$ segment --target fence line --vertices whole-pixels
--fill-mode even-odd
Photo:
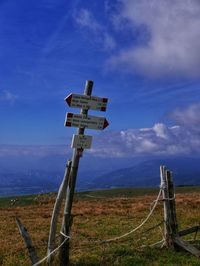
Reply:
[[[128,232],[121,236],[116,237],[111,239],[98,241],[94,241],[93,243],[98,243],[100,244],[112,242],[118,240],[127,236],[131,234],[143,226],[147,221],[153,213],[159,201],[159,199],[161,195],[162,189],[160,189],[157,197],[152,208],[150,209],[150,213],[148,215],[143,221],[140,225]],[[67,240],[71,238],[71,237],[66,235],[62,232],[59,233],[65,237],[64,241],[63,241],[59,246],[49,253],[49,254],[39,261],[37,263],[33,264],[33,266],[37,266],[41,264],[43,262],[49,259],[50,257],[51,256],[62,247]]]
[[[161,197],[162,189],[161,187],[158,194],[158,195],[153,206],[148,215],[142,222],[142,223],[135,228],[128,232],[120,236],[106,240],[102,241],[102,242],[106,243],[115,241],[125,237],[133,233],[142,227],[148,220],[153,213],[159,201],[160,195]]]
[[[178,231],[178,225],[176,220],[175,195],[173,182],[171,172],[167,170],[163,165],[160,169],[161,171],[161,182],[160,189],[156,198],[156,200],[152,201],[150,205],[150,210],[147,216],[138,226],[127,232],[122,235],[118,236],[105,240],[99,240],[91,241],[91,243],[95,248],[95,244],[100,244],[113,242],[124,238],[130,235],[140,229],[149,219],[152,215],[159,202],[163,200],[164,210],[164,221],[161,222],[141,233],[144,233],[154,229],[157,227],[160,227],[161,223],[164,223],[165,235],[164,233],[163,239],[155,243],[147,246],[153,247],[158,245],[162,247],[167,246],[167,247],[174,246],[172,247],[178,246],[188,251],[195,256],[200,257],[200,251],[194,247],[186,241],[180,237],[193,232],[196,232],[194,239],[192,241],[196,240],[197,232],[200,228],[200,226],[191,227],[191,228],[180,231]],[[70,243],[68,241],[71,237],[62,232],[62,229],[60,233],[64,238],[63,242],[61,239],[61,244],[49,253],[47,256],[33,264],[33,266],[38,266],[43,262],[49,259],[52,254],[61,249],[62,250],[65,245]],[[92,195],[87,194],[84,196],[94,198],[105,198],[103,197],[96,197]],[[195,227],[198,230],[194,231]],[[162,200],[160,198],[162,193]],[[144,245],[140,247],[145,247]]]

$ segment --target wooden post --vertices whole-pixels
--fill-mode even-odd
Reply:
[[[62,225],[61,229],[64,234],[68,236],[70,234],[66,234],[67,230],[70,232],[70,229],[72,225],[73,221],[73,217],[72,214],[69,218],[68,211],[68,203],[70,200],[70,194],[68,189],[66,196],[66,199],[64,209],[64,213],[63,218]],[[70,248],[69,243],[70,245],[69,240],[63,244],[63,245],[60,250],[60,265],[67,265],[69,264],[69,252]],[[64,235],[61,235],[60,238],[60,243],[63,243],[65,239]],[[67,262],[68,264],[66,264]]]
[[[168,248],[171,244],[170,237],[171,232],[170,227],[170,221],[169,219],[170,215],[169,204],[168,197],[169,199],[168,190],[166,176],[166,170],[165,166],[160,166],[160,176],[161,180],[162,194],[163,198],[164,216],[164,243]]]
[[[176,246],[177,247],[182,249],[194,255],[199,258],[200,258],[200,250],[199,250],[195,247],[191,245],[191,244],[179,237],[175,237],[174,239],[174,243]]]
[[[23,225],[18,217],[16,217],[16,221],[19,231],[21,235],[24,239],[26,246],[27,250],[28,248],[29,257],[32,263],[33,264],[37,263],[39,260],[34,246],[33,246],[31,238],[27,230],[24,225]]]
[[[178,229],[178,225],[176,215],[175,197],[173,179],[172,181],[172,176],[171,172],[167,170],[164,166],[160,166],[160,170],[161,184],[163,198],[164,212],[164,242],[163,244],[168,247],[180,248],[183,249],[200,258],[200,250],[194,247],[186,241],[185,241],[180,237],[194,232],[196,232],[200,227],[200,226],[196,226],[183,230],[179,232]]]
[[[178,226],[176,216],[176,210],[174,194],[174,187],[172,179],[172,175],[170,171],[166,170],[167,169],[163,166],[160,167],[161,178],[162,190],[164,209],[164,231],[165,245],[168,247],[173,246],[173,238],[177,236],[178,234]]]
[[[67,192],[65,205],[64,212],[64,216],[62,228],[64,234],[68,236],[69,236],[72,223],[71,213],[73,201],[76,182],[77,175],[78,171],[79,161],[83,151],[82,149],[76,149],[76,147],[73,151],[72,161],[72,165],[71,167],[69,184]],[[69,264],[69,240],[64,243],[60,250],[60,266],[68,266]],[[93,81],[88,80],[86,82],[84,94],[85,95],[91,96],[92,93]],[[78,128],[77,133],[77,134],[82,135],[84,134],[84,128]],[[81,109],[80,113],[85,115],[86,117],[89,109]],[[63,236],[61,236],[61,241],[63,241]]]
[[[169,210],[170,217],[169,218],[170,223],[171,235],[172,238],[176,237],[178,234],[178,225],[176,215],[175,197],[175,193],[174,186],[172,178],[172,173],[170,171],[166,171],[166,176],[168,192]],[[173,238],[172,240],[173,243]]]
[[[199,226],[194,226],[183,230],[179,231],[179,236],[181,236],[179,237],[184,236],[188,234],[195,233],[195,237],[198,231],[199,229],[200,231],[200,226],[198,225]]]
[[[68,187],[70,170],[71,168],[71,163],[70,159],[67,163],[64,175],[63,180],[60,186],[57,196],[54,206],[54,207],[51,220],[49,236],[48,245],[47,255],[48,255],[54,250],[55,246],[56,232],[58,219],[62,202],[65,197],[67,188]],[[51,256],[49,256],[48,261],[49,265],[51,261]]]

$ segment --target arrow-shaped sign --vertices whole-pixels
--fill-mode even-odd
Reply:
[[[80,114],[67,113],[66,116],[65,122],[65,126],[72,127],[86,128],[93,129],[102,130],[108,126],[109,124],[105,117],[100,117],[92,116],[88,115],[88,116]]]
[[[97,110],[102,111],[106,111],[106,108],[108,100],[107,98],[103,98],[92,96],[83,95],[75,94],[69,94],[65,99],[65,100],[70,107],[75,107],[79,108]]]

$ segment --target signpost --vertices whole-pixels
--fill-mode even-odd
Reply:
[[[106,111],[107,104],[108,100],[107,98],[103,98],[92,96],[76,94],[69,94],[65,99],[65,100],[70,107],[80,108],[96,110],[101,111]]]
[[[91,143],[92,137],[84,135],[85,128],[93,129],[102,130],[108,126],[108,122],[105,117],[100,117],[92,116],[88,115],[88,110],[90,109],[94,110],[105,111],[108,99],[104,98],[95,97],[91,96],[92,92],[93,82],[88,80],[86,83],[85,88],[84,95],[75,94],[71,94],[64,99],[70,107],[77,107],[81,108],[80,114],[67,113],[65,121],[65,126],[74,127],[78,127],[77,134],[73,136],[72,145],[73,149],[73,153],[71,167],[69,177],[69,182],[66,197],[64,212],[64,216],[62,226],[62,232],[69,237],[72,224],[72,220],[71,213],[76,182],[80,157],[81,157],[84,149],[91,147]],[[60,250],[60,266],[69,266],[69,238],[62,246]],[[61,242],[63,242],[63,236],[61,236]]]
[[[66,116],[65,122],[65,126],[72,127],[87,128],[92,129],[101,130],[105,128],[109,125],[108,121],[104,117],[88,116],[90,115],[79,114],[67,113]]]

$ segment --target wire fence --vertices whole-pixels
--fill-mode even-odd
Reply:
[[[162,184],[155,200],[150,203],[150,209],[148,215],[142,221],[139,225],[125,233],[112,238],[106,239],[93,239],[86,237],[87,241],[86,243],[81,244],[80,243],[78,247],[74,247],[73,250],[78,250],[87,248],[92,250],[93,248],[96,249],[97,245],[103,247],[104,244],[108,244],[112,242],[123,241],[127,240],[128,238],[127,237],[134,233],[145,225],[150,218],[154,219],[155,224],[152,226],[141,232],[141,234],[146,234],[146,233],[156,229],[159,228],[163,237],[163,239],[159,241],[149,245],[141,245],[140,248],[143,248],[148,246],[153,247],[160,245],[163,243],[164,236],[163,235],[163,228],[160,226],[164,225],[164,220],[162,220],[158,222],[153,214],[156,208],[160,202],[165,201],[171,201],[175,199],[175,195],[171,198],[164,198],[160,199],[162,192],[165,187],[165,184]],[[48,258],[60,250],[60,248],[64,245],[67,240],[68,242],[71,238],[75,240],[77,236],[66,236],[63,232],[59,232],[64,238],[63,242],[56,247],[53,251],[36,263],[32,266],[37,266],[44,262],[44,261],[48,260]],[[6,254],[4,254],[4,257],[11,256],[18,254],[19,254],[19,251],[15,251],[17,252],[13,252]],[[84,195],[87,197],[95,198],[99,199],[106,199],[106,197],[97,197],[89,195]],[[196,237],[195,235],[196,242],[197,241],[199,241]],[[40,245],[38,245],[38,247],[43,247]],[[195,239],[191,239],[192,242]],[[18,201],[13,201],[14,203]],[[59,235],[56,236],[59,237]]]
[[[141,228],[149,219],[152,215],[155,209],[158,204],[162,192],[162,188],[161,187],[157,196],[156,200],[153,201],[153,206],[151,203],[150,206],[150,211],[145,219],[136,227],[122,235],[110,239],[102,240],[91,240],[85,245],[81,246],[81,248],[85,248],[86,246],[89,248],[95,247],[96,249],[96,245],[101,245],[117,241],[123,239],[132,234]],[[64,245],[66,241],[70,241],[68,240],[74,237],[68,236],[67,236],[62,232],[60,232],[65,238],[63,242],[59,245],[50,253],[32,266],[37,266],[44,262],[44,261],[48,260],[48,258],[58,251]],[[158,222],[160,223],[150,228],[146,231],[143,232],[146,232],[152,230],[156,228],[161,225],[162,222]]]

